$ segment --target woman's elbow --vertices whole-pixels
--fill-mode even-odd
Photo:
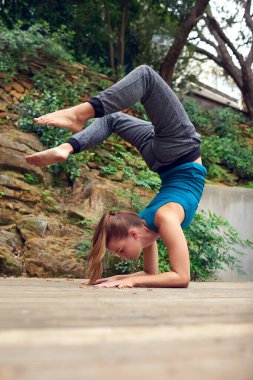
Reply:
[[[180,280],[180,287],[184,288],[188,288],[190,283],[190,277],[186,276],[188,277],[182,277]]]
[[[184,283],[180,286],[183,288],[188,288],[190,283],[190,281]]]

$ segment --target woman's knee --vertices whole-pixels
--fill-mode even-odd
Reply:
[[[153,69],[149,66],[145,64],[144,64],[137,66],[136,70],[138,70],[145,73],[146,74],[153,74]]]

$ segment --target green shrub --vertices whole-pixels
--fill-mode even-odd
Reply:
[[[139,162],[139,160],[134,157],[134,155],[126,151],[122,145],[116,144],[114,146],[115,149],[114,154],[109,155],[109,160],[113,163],[106,166],[108,167],[101,167],[102,172],[110,174],[116,174],[119,167],[123,171],[124,175],[123,181],[131,179],[137,186],[155,190],[159,189],[161,182],[159,176],[155,173],[149,170],[146,165],[143,161]]]
[[[208,177],[215,181],[222,182],[230,183],[232,186],[233,182],[233,178],[229,175],[227,170],[220,166],[215,164],[211,164],[208,168]]]
[[[38,184],[40,183],[40,179],[35,175],[33,174],[27,173],[25,174],[24,175],[24,181],[29,184]]]
[[[50,26],[47,22],[38,23],[31,26],[27,29],[23,26],[22,22],[18,22],[14,29],[7,29],[2,23],[0,24],[1,30],[0,44],[2,53],[0,57],[1,62],[0,66],[3,71],[17,69],[22,69],[27,68],[27,64],[28,60],[35,59],[37,60],[41,55],[44,55],[53,62],[62,61],[62,60],[72,62],[74,57],[64,48],[64,44],[70,46],[70,43],[73,37],[73,33],[68,31],[66,26],[62,26],[57,32],[51,33]],[[7,60],[4,56],[8,57],[9,63]]]
[[[209,137],[203,137],[202,140],[201,148],[203,163],[207,169],[207,174],[208,178],[221,181],[228,179],[228,173],[221,167],[218,165],[222,165],[242,179],[253,180],[253,150],[248,147],[242,138],[238,140],[233,137],[227,137],[211,136]]]
[[[252,247],[253,243],[240,239],[236,231],[225,219],[210,212],[208,213],[201,211],[195,215],[194,219],[190,226],[184,231],[187,240],[190,256],[191,280],[210,280],[215,279],[215,274],[217,270],[224,270],[228,267],[236,271],[241,274],[245,274],[240,263],[239,257],[245,254],[237,247]],[[115,265],[115,270],[119,273],[132,273],[143,270],[143,254],[137,261],[133,261],[126,259],[121,261]],[[168,250],[162,241],[158,238],[159,266],[159,273],[170,271],[168,255]]]
[[[219,108],[221,109],[211,111],[210,114],[212,119],[215,126],[215,131],[220,137],[224,137],[239,138],[239,136],[243,134],[242,133],[236,126],[242,123],[246,123],[247,122],[247,118],[240,112],[233,110],[229,108]]]
[[[103,74],[111,77],[112,73],[111,69],[106,66],[106,60],[102,57],[101,57],[97,60],[96,60],[93,58],[83,54],[80,60],[81,63],[88,66],[90,70],[100,73],[104,73]]]
[[[246,145],[244,141],[239,142],[225,137],[222,141],[222,161],[227,167],[241,178],[251,180],[253,179],[253,149],[251,149]]]
[[[136,173],[132,167],[128,166],[127,166],[123,168],[123,170],[125,177],[130,179],[138,186],[146,188],[155,190],[159,189],[161,183],[160,179],[158,175],[152,172],[147,169],[145,170],[139,171]]]
[[[115,166],[108,164],[110,165],[102,166],[101,165],[100,169],[102,173],[102,174],[106,175],[110,174],[109,175],[113,174],[112,175],[116,174],[118,170],[117,169]]]
[[[222,108],[215,110],[202,111],[196,101],[192,99],[185,99],[183,104],[188,114],[190,119],[196,127],[199,132],[203,134],[201,148],[203,162],[207,169],[208,174],[208,178],[220,181],[232,181],[226,169],[235,174],[241,179],[253,180],[253,151],[247,146],[244,133],[238,127],[239,124],[246,124],[248,120],[245,115],[240,112],[227,108]],[[225,167],[218,167],[222,165]],[[244,130],[247,132],[247,128]]]
[[[237,138],[242,135],[241,131],[235,127],[241,124],[245,124],[248,120],[245,115],[240,112],[227,107],[223,107],[215,110],[201,110],[201,109],[197,101],[193,99],[187,98],[182,102],[185,109],[189,117],[192,122],[196,127],[198,131],[206,135],[209,135],[215,132],[218,136],[223,137],[230,137]]]
[[[150,120],[145,110],[143,105],[139,102],[134,105],[134,109],[137,111],[138,115],[138,117],[146,121],[149,121],[150,123]]]
[[[220,164],[222,156],[222,144],[220,139],[219,136],[211,136],[209,137],[202,137],[201,149],[201,153],[204,164],[207,168],[208,171],[210,165],[215,164]]]
[[[16,68],[16,61],[8,52],[4,51],[0,51],[0,73],[4,73],[5,74],[4,76],[3,83],[8,83],[16,74],[17,73]]]
[[[187,98],[182,103],[191,121],[195,126],[199,132],[206,134],[210,134],[214,132],[214,127],[212,123],[211,116],[211,111],[202,111],[196,100]]]
[[[91,249],[91,242],[89,240],[85,239],[81,239],[75,247],[76,253],[78,258],[79,258],[87,260],[88,253]]]

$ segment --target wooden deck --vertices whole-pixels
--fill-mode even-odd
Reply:
[[[159,289],[153,288],[113,289],[79,288],[81,280],[53,279],[0,278],[0,380],[7,380],[94,380],[106,379],[135,380],[140,379],[173,380],[253,380],[253,282],[219,282],[191,283],[188,289]]]

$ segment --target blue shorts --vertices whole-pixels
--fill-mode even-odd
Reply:
[[[184,209],[185,217],[181,225],[182,228],[187,228],[190,224],[194,216],[203,192],[205,179],[207,172],[206,168],[203,165],[193,162],[180,165],[161,174],[160,175],[162,183],[159,192],[148,205],[145,209],[138,214],[141,218],[145,220],[149,228],[157,232],[159,231],[155,225],[155,215],[159,208],[168,203],[173,202],[180,204]]]

